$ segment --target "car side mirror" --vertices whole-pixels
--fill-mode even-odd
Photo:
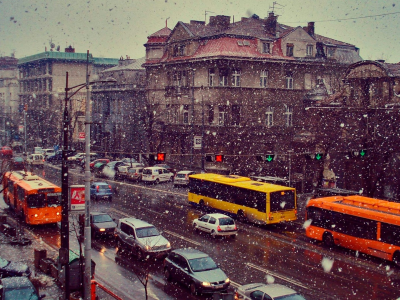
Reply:
[[[189,269],[188,268],[184,268],[184,271],[189,272]]]
[[[222,265],[219,263],[217,263],[217,266],[220,267]]]

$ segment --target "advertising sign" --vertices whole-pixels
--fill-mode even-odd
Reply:
[[[85,132],[79,132],[79,140],[85,140]]]
[[[71,185],[70,188],[70,211],[84,211],[85,209],[85,186],[83,185]]]

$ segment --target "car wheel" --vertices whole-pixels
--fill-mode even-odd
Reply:
[[[235,239],[237,235],[235,234],[230,236],[232,237],[231,238]]]
[[[245,222],[247,219],[243,211],[241,210],[240,209],[237,213],[237,219],[242,222]]]
[[[164,274],[165,278],[167,281],[171,281],[172,277],[171,279],[171,274],[169,270],[166,268],[164,270]]]
[[[94,201],[96,201],[97,203],[98,199],[97,195],[96,194],[94,197]]]
[[[190,291],[192,295],[197,295],[197,290],[196,286],[194,282],[193,281],[190,285]]]
[[[158,178],[155,180],[155,184],[159,184],[159,180]]]
[[[211,236],[215,239],[217,236],[216,232],[213,230],[211,232]]]
[[[197,224],[193,224],[193,228],[194,232],[198,232],[199,229],[198,228]]]
[[[109,202],[112,202],[112,196],[109,197]]]
[[[142,250],[140,249],[138,249],[137,252],[137,259],[141,261],[142,259],[143,261],[145,256]]]
[[[200,200],[199,203],[200,209],[201,211],[205,211],[205,205],[204,200]]]
[[[171,182],[173,182],[174,177],[172,175],[169,180]]]
[[[398,267],[400,268],[400,252],[398,251],[396,251],[393,256],[393,261],[397,266]]]
[[[334,239],[331,233],[327,232],[326,231],[323,235],[323,242],[327,247],[332,248],[332,247],[336,245],[335,244]]]

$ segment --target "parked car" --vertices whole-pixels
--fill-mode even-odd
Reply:
[[[45,157],[45,158],[50,156],[55,155],[56,151],[52,148],[48,148],[50,149],[43,149],[43,154]]]
[[[1,157],[4,158],[11,158],[13,154],[13,152],[11,148],[7,146],[2,146],[0,150]]]
[[[127,178],[128,172],[128,171],[130,167],[126,165],[122,165],[118,167],[116,172],[115,175],[115,180],[123,180]]]
[[[227,236],[236,237],[238,229],[236,225],[234,220],[228,216],[218,213],[212,214],[207,214],[197,219],[193,220],[192,224],[195,231],[200,230],[209,233],[214,237],[221,236]]]
[[[110,237],[110,236],[114,237],[115,231],[115,229],[117,225],[114,221],[109,214],[105,213],[97,212],[90,212],[90,217],[91,235],[92,239],[94,239],[98,236],[106,236]]]
[[[181,171],[177,172],[174,178],[174,187],[181,186],[187,186],[189,183],[189,176],[197,173],[193,172],[195,171],[191,171],[187,170],[189,171]]]
[[[103,177],[105,176],[103,172],[103,170],[106,165],[106,163],[99,162],[95,164],[92,170],[92,171],[96,177]]]
[[[230,280],[227,276],[212,259],[207,254],[195,249],[189,248],[184,249],[177,249],[172,251],[164,261],[164,272],[165,278],[169,281],[173,279],[176,280],[186,286],[189,286],[192,294],[203,293],[214,293],[220,291],[226,291],[230,284]]]
[[[175,169],[170,166],[166,164],[157,164],[153,167],[161,167],[167,169],[167,170],[175,175],[176,173],[176,169]]]
[[[92,200],[108,199],[111,203],[112,199],[112,192],[111,185],[105,182],[92,182],[90,186],[90,195]]]
[[[138,163],[136,159],[132,158],[124,158],[120,160],[122,161],[128,165],[135,163]]]
[[[0,299],[3,300],[39,300],[45,298],[46,296],[45,294],[38,296],[38,292],[30,280],[26,277],[13,277],[9,278],[5,278],[1,280],[0,291]]]
[[[12,157],[12,158],[10,162],[11,165],[10,166],[12,171],[24,170],[25,166],[25,162],[23,158],[21,157],[16,157]]]
[[[106,164],[110,162],[110,160],[108,159],[97,159],[91,162],[90,163],[90,168],[93,169],[95,164],[101,162],[101,163],[105,163]]]
[[[78,153],[72,156],[68,157],[68,162],[79,162],[85,155],[85,153],[80,152],[82,153]]]
[[[142,181],[142,177],[143,169],[145,168],[141,167],[133,167],[128,169],[128,173],[126,179],[132,181]]]
[[[29,277],[31,275],[31,271],[27,264],[20,262],[12,262],[0,257],[0,276],[1,278],[18,276],[25,276]]]
[[[41,147],[34,147],[33,155],[34,154],[43,154],[43,148]]]
[[[279,284],[251,283],[253,284],[248,284],[240,286],[236,291],[236,295],[235,299],[245,300],[266,299],[292,300],[305,300],[305,298],[292,289],[283,285]]]
[[[142,177],[142,181],[145,182],[152,182],[157,184],[161,182],[166,182],[173,181],[174,175],[174,174],[170,172],[166,169],[161,167],[155,167],[157,166],[153,167],[147,167],[143,169]]]
[[[52,164],[61,163],[62,161],[62,151],[57,151],[55,155],[50,156],[46,158],[46,161]]]
[[[29,164],[31,166],[36,166],[43,167],[44,165],[45,158],[44,157],[42,154],[29,154],[27,158],[27,164]]]
[[[115,177],[116,171],[117,171],[119,166],[124,165],[126,164],[122,161],[112,161],[108,163],[107,163],[105,167],[103,169],[103,176],[107,178],[113,179]]]
[[[116,231],[116,237],[119,251],[120,250],[126,249],[135,254],[139,260],[145,259],[146,257],[151,256],[157,258],[167,256],[171,250],[171,246],[168,240],[162,236],[155,226],[144,221],[131,217],[127,218],[119,219]]]
[[[83,169],[85,166],[85,162],[86,156],[84,155],[83,157],[76,160],[76,163],[80,165]],[[90,162],[97,160],[99,157],[100,156],[96,153],[90,153]]]

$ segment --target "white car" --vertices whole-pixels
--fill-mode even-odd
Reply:
[[[196,231],[200,230],[209,233],[214,237],[219,236],[229,236],[236,237],[238,229],[236,225],[234,220],[228,216],[218,213],[212,214],[207,214],[193,221],[193,229]]]
[[[174,187],[181,186],[187,186],[189,183],[189,175],[192,175],[196,173],[194,171],[190,171],[186,170],[188,171],[181,171],[177,172],[174,178]]]
[[[251,283],[253,284],[248,284],[240,286],[236,291],[236,299],[241,300],[266,299],[295,300],[305,300],[305,298],[292,289],[283,285],[279,284]]]
[[[43,154],[46,158],[47,157],[55,155],[55,152],[53,148],[48,148],[50,149],[43,149]]]
[[[77,153],[76,155],[68,157],[68,159],[67,157],[68,161],[72,162],[75,161],[79,161],[85,157],[85,153]]]
[[[172,183],[174,176],[174,174],[170,172],[166,169],[161,167],[148,167],[143,169],[142,177],[142,181],[145,182],[152,182],[157,184],[161,182],[167,182],[171,181]]]

